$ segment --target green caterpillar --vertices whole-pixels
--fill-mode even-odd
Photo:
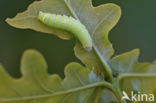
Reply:
[[[74,17],[70,17],[63,15],[65,16],[53,14],[47,13],[39,12],[38,19],[43,23],[51,27],[53,27],[59,29],[65,30],[72,33],[79,40],[84,48],[89,51],[93,50],[92,49],[92,40],[90,35],[88,31],[84,25],[79,21],[73,18]]]

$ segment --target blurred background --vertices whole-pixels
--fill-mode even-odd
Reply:
[[[75,40],[73,39],[68,41],[59,39],[59,38],[53,35],[47,35],[31,30],[16,29],[8,25],[4,20],[8,17],[13,17],[19,12],[26,10],[27,6],[35,0],[0,0],[0,14],[1,12],[0,19],[0,62],[10,74],[14,77],[20,77],[20,61],[22,53],[27,49],[31,48],[36,49],[42,53],[47,61],[49,73],[57,73],[63,76],[63,67],[70,62],[75,61],[80,62],[74,55],[73,48]],[[115,54],[119,54],[133,49],[138,48],[141,50],[140,61],[153,61],[156,57],[156,11],[156,0],[93,0],[94,7],[95,6],[105,3],[113,3],[117,4],[121,7],[122,11],[122,15],[120,20],[118,24],[110,33],[109,38],[112,43],[115,50]]]

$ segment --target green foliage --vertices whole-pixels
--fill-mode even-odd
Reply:
[[[108,39],[108,33],[117,22],[120,17],[121,13],[120,7],[114,4],[107,4],[96,7],[92,7],[91,1],[89,0],[42,0],[44,1],[35,2],[29,6],[28,10],[22,13],[18,14],[15,18],[11,19],[7,19],[6,21],[11,25],[18,28],[25,28],[23,29],[29,28],[47,33],[54,34],[64,39],[65,39],[69,38],[70,34],[69,35],[65,35],[66,32],[63,32],[54,28],[51,28],[41,23],[37,18],[40,11],[58,14],[63,14],[68,16],[72,16],[79,20],[85,25],[92,37],[94,43],[95,53],[94,51],[93,51],[89,53],[85,51],[80,47],[78,42],[75,48],[75,53],[78,58],[85,64],[90,68],[97,68],[103,71],[103,66],[100,62],[98,57],[96,56],[95,51],[99,54],[102,61],[105,62],[105,60],[109,60],[109,59],[113,54],[113,49],[111,44]],[[80,5],[82,6],[80,8],[79,4]]]
[[[66,78],[63,81],[59,76],[55,75],[48,75],[46,71],[47,67],[45,62],[43,58],[37,51],[31,50],[26,51],[23,56],[22,60],[21,69],[23,77],[19,79],[14,79],[7,75],[4,71],[2,65],[0,71],[0,103],[105,103],[116,102],[125,103],[127,102],[121,99],[123,90],[130,94],[130,91],[139,91],[145,93],[152,93],[156,95],[156,63],[138,63],[138,57],[139,53],[137,49],[111,58],[114,51],[111,44],[108,39],[108,35],[109,31],[113,28],[118,21],[120,17],[121,13],[120,7],[114,4],[105,4],[97,7],[93,7],[90,0],[44,0],[40,1],[37,1],[30,5],[28,9],[24,12],[19,14],[13,19],[7,19],[7,22],[11,25],[17,28],[21,28],[25,29],[29,28],[34,30],[43,32],[45,33],[54,34],[63,39],[70,39],[72,35],[69,32],[60,30],[55,28],[51,28],[41,23],[37,18],[39,11],[47,12],[51,13],[68,15],[80,20],[86,27],[90,33],[93,41],[93,50],[90,52],[86,51],[78,41],[74,47],[75,55],[87,66],[84,67],[77,63],[71,63],[66,66],[65,71]]]
[[[52,103],[61,103],[59,102],[66,103],[76,103],[77,101],[90,103],[92,102],[88,102],[91,96],[93,96],[96,91],[97,87],[105,83],[101,83],[99,78],[91,71],[90,70],[83,67],[80,64],[76,63],[71,63],[66,66],[65,70],[65,74],[66,78],[63,80],[57,75],[48,75],[47,72],[47,66],[45,61],[42,55],[38,52],[34,50],[27,50],[24,54],[22,58],[21,66],[22,78],[18,79],[14,79],[9,76],[4,70],[2,66],[0,68],[0,77],[1,75],[0,82],[0,103]],[[96,99],[96,94],[95,97]]]

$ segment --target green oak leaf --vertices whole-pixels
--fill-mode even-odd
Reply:
[[[119,86],[121,90],[126,92],[129,96],[130,97],[131,97],[131,93],[132,91],[136,93],[147,94],[147,95],[151,94],[156,95],[156,66],[155,62],[151,63],[146,63],[148,62],[143,63],[139,63],[138,60],[139,55],[139,51],[140,50],[136,49],[129,52],[124,53],[120,55],[115,56],[114,58],[109,61],[111,65],[112,69],[117,76],[117,81]],[[139,101],[138,103],[140,103]]]
[[[12,18],[7,18],[6,20],[8,24],[17,28],[28,29],[28,28],[31,29],[42,32],[50,34],[55,34],[59,37],[63,39],[68,39],[72,37],[68,32],[49,27],[41,23],[37,18],[39,11],[48,12],[50,13],[63,14],[70,16],[72,15],[64,1],[65,0],[43,0],[41,1],[36,1],[30,5],[29,5],[28,9],[24,12],[22,13],[18,13],[15,17],[11,19]]]
[[[112,58],[109,62],[109,65],[110,63],[112,69],[114,72],[115,73],[120,73],[118,74],[125,73],[156,73],[156,66],[153,61],[153,63],[146,63],[148,62],[140,63],[138,62],[139,52],[139,50],[138,49],[134,49],[134,50],[118,55]]]
[[[149,96],[150,98],[151,97],[151,93],[154,97],[156,94],[156,74],[139,73],[125,73],[121,74],[118,78],[118,82],[120,86],[120,88],[121,90],[126,92],[129,96],[130,98],[131,96],[131,94],[132,90],[135,94],[139,93],[142,94],[146,94],[148,97],[147,96],[147,101],[149,101]],[[149,103],[154,103],[155,100],[156,102],[156,98],[155,97],[153,102],[151,102]],[[142,102],[138,102],[140,101],[136,102],[134,103],[144,103]],[[146,100],[145,96],[144,99],[143,97],[144,101],[146,101],[145,98]]]
[[[95,53],[95,51],[92,51],[89,53],[83,49],[79,42],[78,41],[75,47],[75,53],[76,55],[88,68],[97,70],[97,72],[104,72],[106,76],[107,75],[105,72],[102,62],[107,60],[111,57],[113,53],[113,49],[111,44],[108,39],[108,33],[115,25],[120,17],[121,13],[120,7],[116,5],[111,3],[102,5],[97,7],[93,7],[91,1],[92,0],[41,0],[43,1],[38,1],[31,4],[25,12],[19,14],[15,17],[11,19],[10,19],[5,20],[11,25],[18,28],[22,28],[26,29],[29,28],[34,30],[52,34],[55,34],[60,37],[64,39],[68,39],[72,36],[64,34],[67,32],[52,28],[50,28],[47,26],[41,23],[37,18],[39,11],[47,12],[51,13],[62,14],[75,17],[75,18],[80,20],[86,27],[91,35],[94,43],[94,47],[100,56],[101,60],[99,60],[99,58]]]
[[[77,63],[71,63],[66,66],[65,71],[65,79],[63,80],[57,75],[49,75],[47,72],[47,65],[42,55],[38,52],[34,50],[27,50],[23,55],[21,63],[21,67],[22,77],[20,78],[13,78],[8,75],[5,71],[1,65],[0,68],[0,103],[98,103],[103,101],[99,99],[101,95],[96,95],[98,94],[97,90],[105,87],[105,85],[110,85],[109,83],[103,82],[89,69],[85,68],[79,64]]]
[[[118,83],[114,85],[122,90],[127,89],[128,94],[132,90],[144,92],[148,89],[146,92],[151,93],[155,93],[156,89],[154,84],[153,86],[151,82],[155,82],[156,64],[156,60],[152,63],[139,63],[138,61],[139,51],[136,49],[126,53],[121,54],[111,58],[114,52],[112,45],[108,39],[108,34],[111,29],[115,26],[118,21],[120,17],[121,13],[120,7],[116,5],[111,3],[105,4],[95,7],[92,6],[91,0],[44,0],[40,1],[37,1],[31,4],[25,12],[19,14],[14,18],[5,20],[14,27],[26,29],[29,28],[34,30],[43,32],[45,33],[54,34],[63,39],[70,39],[72,35],[68,32],[49,27],[41,23],[37,18],[38,12],[40,11],[59,14],[65,15],[72,16],[77,19],[85,25],[89,32],[92,38],[93,42],[93,49],[91,52],[85,51],[79,42],[77,42],[74,48],[75,54],[90,70],[86,69],[89,71],[93,69],[97,70],[97,72],[103,72],[105,76],[105,80],[109,80],[114,86],[113,82]],[[82,93],[84,97],[89,98],[93,98],[88,102],[90,103],[94,102],[92,100],[94,97],[95,103],[97,102],[102,103],[103,101],[108,102],[113,102],[115,99],[109,90],[99,88],[98,87],[96,91],[88,89]],[[78,70],[85,67],[74,65],[73,68],[79,68]],[[69,101],[68,96],[66,96],[67,103],[73,103],[73,101]],[[82,77],[84,76],[84,80],[88,78],[85,73]],[[96,81],[96,78],[92,78],[90,75],[91,80]],[[70,86],[74,83],[68,83],[64,86],[68,85]],[[71,82],[77,82],[76,80],[71,80]],[[82,89],[84,84],[79,81],[81,83]],[[50,85],[49,82],[46,82],[46,85]],[[57,97],[56,100],[60,100],[60,97]],[[91,91],[90,96],[88,91]],[[28,73],[29,76],[32,72]],[[100,96],[100,92],[97,91],[102,91]],[[45,80],[41,82],[45,83]],[[114,76],[111,77],[112,73]],[[106,95],[107,93],[111,96]],[[149,85],[145,83],[146,81]],[[72,98],[79,99],[74,97]],[[77,74],[73,75],[76,76]],[[39,79],[42,80],[43,78]],[[106,99],[103,98],[110,98]],[[97,97],[95,95],[96,93]],[[61,85],[57,86],[58,87]],[[85,89],[86,90],[87,86]],[[31,92],[34,93],[36,92]]]
[[[24,29],[28,28],[46,33],[55,34],[60,37],[64,39],[68,39],[72,36],[68,33],[64,31],[53,28],[51,28],[41,23],[37,18],[39,11],[47,12],[52,13],[65,15],[72,16],[79,20],[85,25],[92,37],[94,45],[94,47],[93,47],[100,56],[100,61],[96,54],[95,56],[95,51],[93,51],[89,53],[83,49],[81,45],[78,42],[75,48],[75,53],[78,58],[87,66],[90,68],[95,68],[99,70],[104,72],[103,65],[101,62],[105,62],[104,66],[105,64],[107,69],[107,60],[113,55],[113,51],[112,44],[109,42],[108,37],[108,33],[115,25],[119,19],[121,14],[121,12],[120,7],[116,5],[111,3],[98,6],[99,7],[93,7],[92,4],[91,0],[43,0],[41,1],[37,1],[31,4],[25,12],[19,14],[15,17],[11,19],[7,19],[6,21],[11,25],[18,28],[24,28]]]

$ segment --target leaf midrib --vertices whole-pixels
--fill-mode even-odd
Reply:
[[[110,82],[113,82],[113,78],[112,75],[111,77],[112,73],[110,66],[107,62],[102,56],[101,53],[100,53],[95,45],[93,45],[93,49],[95,50],[96,54],[102,63],[102,64],[104,67],[106,71],[110,77]],[[76,14],[72,8],[68,3],[67,0],[64,0],[64,1],[67,6],[69,10],[75,18],[79,20],[78,16]],[[107,17],[105,18],[103,18],[100,23],[99,22],[97,26],[96,26],[94,31],[96,31],[96,30],[103,22]],[[112,13],[112,12],[113,11],[109,12]]]
[[[0,102],[18,101],[31,100],[35,99],[39,99],[51,97],[59,95],[62,95],[74,92],[83,91],[81,90],[89,89],[97,87],[104,87],[109,89],[112,90],[112,85],[109,83],[104,81],[102,82],[97,82],[92,84],[88,84],[88,85],[81,87],[83,86],[76,88],[70,89],[65,91],[61,91],[50,94],[45,95],[31,96],[25,97],[11,98],[12,99],[5,98],[7,99],[3,98],[3,100],[1,97]]]

